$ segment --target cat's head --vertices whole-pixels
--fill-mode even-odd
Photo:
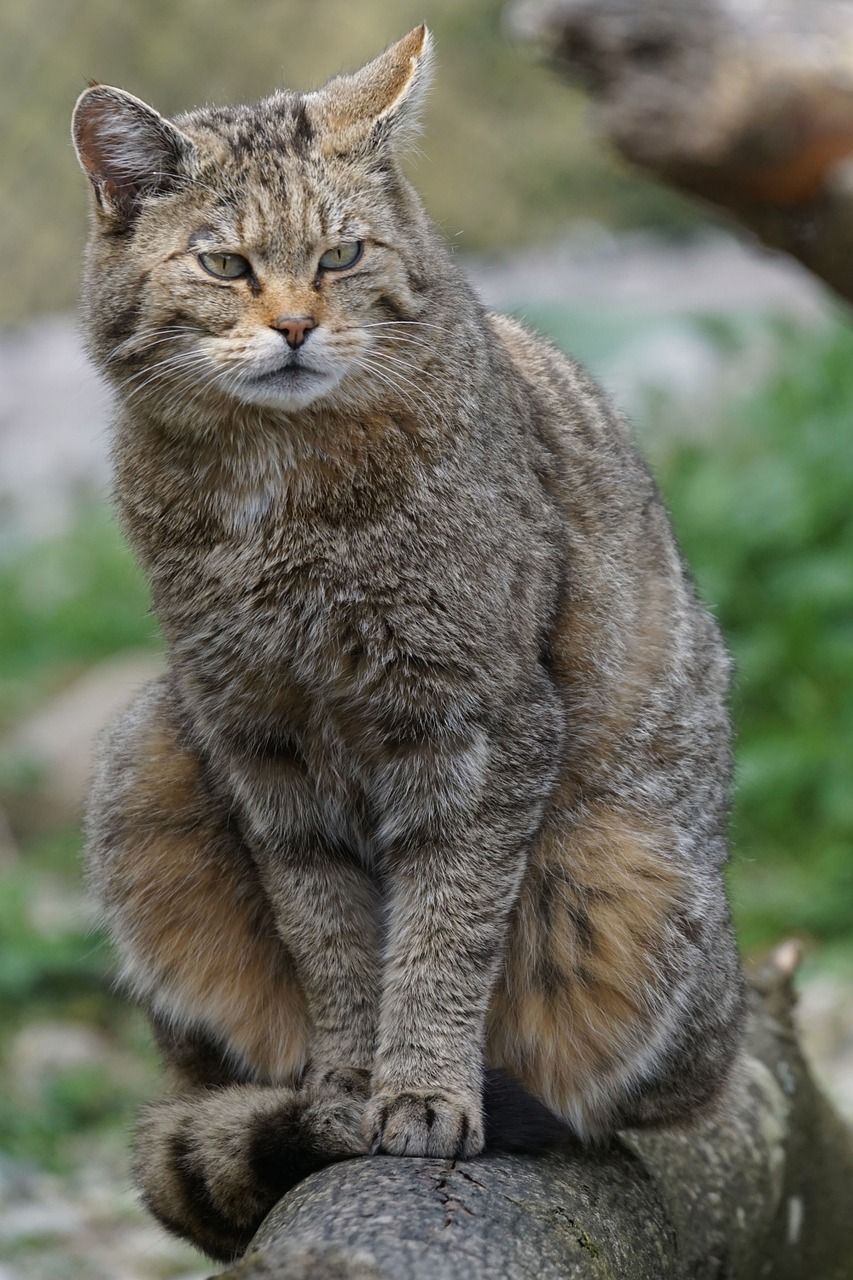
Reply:
[[[93,213],[86,286],[91,348],[98,362],[128,398],[177,409],[223,400],[293,412],[324,398],[337,399],[385,384],[405,385],[405,371],[427,352],[428,324],[418,319],[426,311],[430,252],[436,252],[424,213],[395,162],[400,139],[412,130],[427,81],[431,37],[422,25],[355,74],[337,77],[315,93],[279,92],[253,106],[200,109],[170,121],[125,91],[95,84],[80,96],[73,114],[73,138],[79,160],[93,187]]]

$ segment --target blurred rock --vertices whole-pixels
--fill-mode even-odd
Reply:
[[[820,1082],[834,1100],[840,1111],[853,1121],[853,983],[834,974],[823,973],[813,977],[803,984],[798,1006],[798,1022],[801,1029],[803,1043]]]
[[[7,1203],[14,1199],[25,1198],[32,1194],[35,1182],[34,1171],[30,1168],[0,1153],[0,1205]]]
[[[0,1280],[167,1280],[201,1280],[210,1274],[210,1267],[195,1250],[166,1234],[141,1208],[122,1171],[103,1166],[98,1177],[76,1174],[64,1179],[45,1174],[39,1176],[24,1194],[6,1197],[0,1185],[0,1250],[15,1257],[14,1269],[0,1266]]]
[[[112,718],[126,705],[139,687],[162,670],[162,662],[151,653],[131,652],[106,661],[84,674],[15,731],[3,745],[6,752],[32,766],[39,779],[34,796],[39,811],[32,814],[34,827],[69,824],[78,821],[92,767],[95,744],[100,733]]]
[[[16,1095],[24,1099],[36,1099],[47,1079],[83,1067],[103,1065],[115,1052],[106,1036],[78,1022],[46,1021],[27,1024],[13,1039],[5,1057],[7,1084]]]
[[[694,435],[712,436],[717,429],[719,407],[751,385],[757,385],[771,373],[778,349],[767,333],[756,333],[746,345],[735,352],[724,350],[699,328],[683,320],[670,319],[650,322],[646,329],[624,343],[601,373],[603,383],[616,404],[633,419],[652,420],[655,434],[681,438]]]
[[[31,1237],[42,1237],[46,1235],[59,1236],[67,1235],[80,1230],[83,1220],[79,1209],[67,1203],[53,1201],[44,1203],[16,1203],[6,1208],[0,1220],[0,1237],[9,1240],[19,1240]]]
[[[537,302],[648,310],[659,314],[692,312],[736,315],[743,311],[771,311],[803,321],[819,321],[831,314],[833,305],[825,288],[805,269],[785,255],[772,253],[747,239],[720,232],[676,243],[646,232],[615,234],[594,226],[562,242],[546,247],[533,247],[500,258],[472,260],[466,265],[486,305],[499,309]]]
[[[106,431],[110,412],[110,396],[85,357],[75,321],[67,317],[51,317],[4,334],[0,343],[0,530],[5,540],[31,540],[61,533],[72,518],[74,507],[82,497],[104,497],[109,486]]]

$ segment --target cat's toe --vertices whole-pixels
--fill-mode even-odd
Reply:
[[[470,1158],[482,1151],[484,1145],[481,1100],[477,1095],[434,1090],[410,1090],[396,1093],[384,1090],[371,1098],[365,1117],[367,1141],[372,1154],[382,1152],[395,1155]]]

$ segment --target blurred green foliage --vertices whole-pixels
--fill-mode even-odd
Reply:
[[[73,306],[78,292],[80,252],[86,225],[87,185],[76,164],[68,134],[75,99],[90,78],[128,88],[169,116],[204,102],[252,101],[279,87],[313,88],[339,71],[358,66],[425,18],[435,31],[437,52],[436,81],[428,100],[424,133],[408,167],[446,235],[467,250],[492,248],[565,233],[568,213],[576,220],[596,219],[612,226],[658,225],[674,229],[695,226],[701,216],[685,201],[624,168],[583,126],[586,101],[541,67],[536,52],[511,41],[502,24],[503,0],[398,0],[393,6],[374,0],[243,0],[239,5],[220,0],[69,0],[6,0],[0,8],[0,113],[5,124],[0,142],[4,179],[0,192],[0,220],[8,247],[0,305],[0,323]]]
[[[11,561],[0,562],[0,703],[0,731],[26,713],[40,699],[87,665],[124,649],[156,645],[158,636],[157,625],[148,612],[148,588],[120,537],[108,511],[94,507],[82,512],[77,524],[60,540],[27,547]]]
[[[729,407],[717,433],[698,444],[677,442],[659,460],[660,475],[687,558],[733,649],[737,666],[733,706],[738,733],[732,884],[738,921],[744,944],[769,943],[795,931],[822,940],[850,941],[853,912],[853,430],[853,332],[841,326],[828,333],[780,332],[780,369],[760,391]]]
[[[79,1162],[81,1143],[103,1142],[127,1124],[129,1108],[150,1092],[156,1058],[140,1014],[111,988],[112,962],[106,938],[92,926],[79,892],[79,831],[73,830],[32,841],[21,864],[0,870],[0,1062],[4,1062],[4,1087],[0,1092],[0,1153],[9,1158],[33,1162],[42,1169],[67,1173]],[[61,1052],[69,1033],[80,1026],[94,1037],[92,1056],[66,1060]],[[56,1045],[56,1061],[39,1051],[31,1063],[18,1037],[28,1029],[47,1032],[48,1043]],[[5,1058],[13,1044],[18,1047],[10,1062]]]

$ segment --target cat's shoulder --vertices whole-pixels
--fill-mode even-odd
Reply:
[[[536,405],[534,416],[540,430],[555,443],[559,442],[572,452],[622,458],[625,466],[633,470],[638,461],[630,427],[604,390],[582,364],[554,345],[551,341],[516,318],[489,311],[488,322],[515,378],[526,388]]]
[[[592,401],[600,408],[611,408],[607,396],[583,365],[560,349],[546,337],[517,318],[498,312],[488,312],[487,317],[491,330],[518,377],[533,388],[545,394],[557,391],[565,403],[566,397],[579,403]]]

